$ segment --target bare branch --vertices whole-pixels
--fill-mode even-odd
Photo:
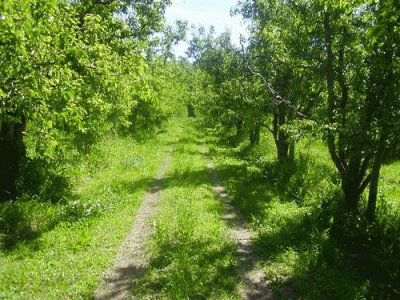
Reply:
[[[297,107],[292,104],[292,103],[281,96],[264,77],[263,75],[258,72],[257,72],[251,68],[251,66],[247,63],[246,62],[247,67],[250,71],[253,74],[261,78],[264,84],[271,93],[273,96],[275,100],[275,104],[278,106],[283,103],[285,104],[295,112],[300,117],[308,119],[308,116],[299,111],[298,111]]]

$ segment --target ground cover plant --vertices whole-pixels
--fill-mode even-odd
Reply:
[[[168,151],[171,158],[171,169],[161,181],[162,203],[154,223],[155,233],[147,245],[152,253],[151,262],[143,278],[132,284],[132,293],[140,297],[189,298],[237,298],[242,294],[236,290],[243,261],[235,255],[243,249],[228,234],[234,226],[224,221],[223,207],[214,193],[206,160],[214,160],[215,170],[229,194],[221,187],[220,199],[230,199],[249,227],[257,232],[252,245],[248,236],[246,246],[256,248],[267,288],[271,285],[277,298],[324,299],[399,299],[400,292],[400,2],[396,0],[297,0],[240,0],[230,13],[242,16],[250,34],[235,42],[228,31],[217,35],[214,28],[192,27],[191,40],[186,39],[189,22],[182,20],[167,25],[164,16],[170,0],[7,0],[0,3],[0,298],[90,298],[130,227],[142,198]],[[187,56],[176,58],[172,48],[185,38],[188,43]]]
[[[98,150],[101,154],[92,156],[98,161],[93,168],[90,159],[86,158],[83,164],[76,165],[74,170],[76,178],[71,198],[67,197],[60,202],[52,204],[36,198],[1,204],[3,218],[2,223],[13,232],[9,242],[6,238],[0,257],[0,294],[7,299],[34,298],[90,298],[99,282],[102,272],[111,263],[119,245],[127,233],[142,197],[163,159],[169,146],[172,132],[160,134],[144,143],[140,143],[131,137],[107,136]]]

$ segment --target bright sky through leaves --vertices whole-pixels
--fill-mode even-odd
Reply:
[[[217,34],[221,33],[228,30],[232,33],[232,42],[239,44],[239,39],[241,34],[247,36],[248,34],[245,25],[239,16],[230,17],[230,10],[237,4],[237,0],[174,0],[171,6],[167,9],[166,16],[168,24],[173,24],[177,20],[188,20],[190,25],[202,25],[207,28],[213,25],[215,28]],[[184,55],[187,47],[187,43],[181,43],[176,47],[175,51],[178,56]]]

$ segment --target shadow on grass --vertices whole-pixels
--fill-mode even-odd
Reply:
[[[237,283],[237,270],[235,262],[230,260],[236,249],[233,244],[226,244],[222,247],[215,249],[210,248],[212,241],[202,240],[190,240],[183,244],[178,242],[165,243],[159,246],[158,252],[161,254],[151,261],[150,270],[146,274],[142,280],[138,281],[135,289],[136,293],[143,295],[162,295],[178,299],[206,299],[220,295],[222,291],[233,291]]]
[[[27,214],[26,209],[24,209],[23,203],[10,202],[0,203],[0,233],[4,234],[3,241],[3,249],[0,249],[6,253],[11,251],[17,247],[20,242],[28,246],[31,251],[35,251],[40,248],[40,244],[37,239],[41,236],[43,232],[37,229],[35,224],[27,218]]]
[[[44,211],[50,208],[51,213],[44,220],[42,215],[39,220],[31,217],[30,206],[40,205],[33,200],[9,202],[0,204],[0,232],[5,234],[3,252],[9,253],[16,249],[19,245],[23,245],[28,251],[33,252],[40,250],[40,237],[44,234],[51,231],[61,223],[67,223],[71,225],[78,222],[92,219],[105,213],[112,207],[114,199],[123,197],[129,199],[129,195],[135,194],[138,190],[142,190],[154,188],[154,178],[144,178],[134,182],[126,180],[114,180],[108,183],[107,186],[101,185],[94,187],[100,194],[92,195],[95,198],[108,198],[107,194],[110,190],[113,195],[113,199],[107,199],[107,201],[98,201],[94,199],[85,200],[80,198],[78,194],[71,194],[68,199],[56,204],[50,203],[39,202],[43,207]],[[57,205],[55,213],[51,208]]]
[[[291,213],[275,212],[281,215],[272,217],[270,224],[266,222],[259,229],[259,234],[254,243],[258,254],[268,262],[267,275],[272,282],[278,295],[282,298],[286,298],[283,287],[292,286],[299,298],[310,299],[358,299],[362,294],[363,279],[358,278],[349,258],[338,248],[329,236],[329,229],[323,212],[316,209],[304,209],[303,211]]]
[[[331,299],[355,299],[364,293],[366,279],[358,276],[348,257],[337,246],[330,236],[331,224],[331,218],[334,208],[330,205],[337,189],[325,183],[327,177],[332,176],[330,171],[319,170],[315,171],[309,169],[309,161],[303,158],[290,165],[268,162],[260,166],[248,159],[240,158],[240,153],[222,150],[224,154],[224,166],[216,170],[227,188],[232,200],[232,204],[238,209],[243,217],[256,228],[259,234],[253,242],[256,253],[266,265],[267,279],[272,282],[278,298]],[[310,196],[317,187],[322,189],[320,197]],[[294,288],[296,295],[288,292],[288,287]],[[315,162],[312,168],[321,168],[320,164]],[[221,157],[221,153],[216,152],[214,155]]]
[[[145,273],[147,269],[145,268],[135,266],[130,266],[126,267],[117,269],[116,272],[117,274],[111,278],[106,278],[105,281],[108,284],[106,285],[114,287],[111,290],[103,291],[98,295],[95,296],[94,299],[120,299],[125,296],[127,292],[129,292],[132,286],[132,282],[139,278],[141,278]]]
[[[168,146],[174,146],[179,145],[183,146],[188,145],[194,145],[199,146],[204,145],[203,139],[202,139],[201,135],[200,135],[196,133],[192,133],[194,134],[190,136],[180,137],[176,142],[170,141],[163,143]]]
[[[22,172],[25,189],[30,188],[26,191],[30,196],[25,195],[14,201],[0,203],[0,251],[10,253],[20,245],[33,252],[40,250],[40,238],[43,234],[51,231],[61,223],[74,223],[87,220],[106,212],[114,203],[109,203],[120,197],[134,194],[137,190],[147,188],[154,178],[146,178],[136,182],[120,181],[116,180],[106,184],[99,184],[90,189],[96,189],[95,194],[84,199],[77,193],[73,193],[69,182],[63,171],[56,168],[50,168],[39,159],[26,161]],[[147,143],[150,137],[166,133],[166,129],[160,129],[136,139],[138,143]],[[96,170],[102,166],[103,161],[101,155],[90,163]],[[77,165],[88,159],[86,154],[78,158]],[[126,161],[127,168],[137,161]],[[165,146],[166,142],[163,138],[159,143]],[[132,134],[120,133],[121,136],[132,136]],[[32,208],[36,211],[37,215],[32,215]],[[109,199],[110,191],[113,199]],[[97,202],[96,198],[101,199]]]

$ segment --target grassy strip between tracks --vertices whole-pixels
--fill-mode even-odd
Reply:
[[[155,222],[156,232],[150,243],[153,255],[150,268],[141,281],[137,282],[134,292],[137,296],[173,299],[213,299],[236,298],[236,287],[238,282],[237,269],[237,261],[235,257],[236,246],[233,241],[228,235],[226,227],[220,216],[222,209],[222,205],[213,193],[212,188],[210,173],[206,167],[205,158],[201,151],[201,143],[192,122],[188,120],[182,126],[183,133],[174,148],[170,171],[166,176],[164,183],[164,189],[160,207]]]

